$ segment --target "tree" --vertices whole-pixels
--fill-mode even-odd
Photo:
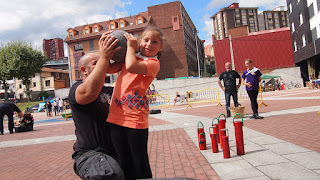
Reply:
[[[29,100],[30,98],[30,92],[29,87],[31,82],[30,79],[37,73],[41,72],[42,65],[46,62],[47,58],[43,55],[41,51],[34,49],[30,43],[23,42],[19,40],[12,40],[5,45],[1,47],[0,59],[1,65],[3,64],[7,66],[3,67],[0,69],[7,69],[0,75],[0,79],[6,79],[14,77],[22,80],[22,84],[26,86],[26,93]]]

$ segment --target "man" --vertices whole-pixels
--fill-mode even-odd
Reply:
[[[59,101],[55,100],[53,102],[54,112],[56,117],[58,113],[59,116],[58,106],[58,102]]]
[[[262,75],[259,69],[254,67],[251,59],[246,59],[245,61],[245,65],[247,68],[247,70],[243,73],[242,78],[243,83],[246,87],[247,92],[249,96],[251,102],[251,106],[253,111],[253,115],[249,118],[254,119],[263,119],[263,117],[259,116],[258,113],[258,107],[257,98],[259,91],[259,83],[261,80],[261,75]]]
[[[230,111],[230,98],[232,95],[235,107],[238,107],[238,101],[237,92],[241,84],[241,78],[237,71],[231,69],[232,66],[230,62],[227,62],[225,65],[226,71],[222,73],[221,74],[219,78],[218,83],[222,90],[224,91],[225,95],[226,105],[227,117],[229,117],[231,116]],[[236,79],[239,78],[238,85],[236,85]],[[224,85],[221,84],[221,80],[223,80]]]
[[[13,128],[14,128],[14,124],[13,119],[14,111],[15,111],[20,114],[19,115],[20,118],[23,117],[23,113],[21,111],[15,104],[7,102],[8,103],[4,103],[0,104],[0,135],[4,135],[3,121],[4,115],[7,115],[8,119],[8,127],[10,134],[14,133]]]
[[[110,64],[110,60],[115,52],[119,51],[120,47],[113,49],[118,42],[119,41],[105,33],[100,38],[99,43],[100,55],[92,53],[84,55],[79,61],[79,68],[83,82],[76,82],[70,89],[69,96],[69,100],[76,129],[75,132],[77,139],[74,145],[74,153],[72,156],[74,159],[74,170],[77,175],[83,179],[124,179],[124,175],[119,163],[113,158],[116,158],[116,154],[110,137],[109,126],[106,121],[109,111],[109,105],[113,89],[112,87],[107,87],[103,86],[105,81],[105,76],[107,72],[110,73],[116,72],[120,70],[123,64],[119,63]]]

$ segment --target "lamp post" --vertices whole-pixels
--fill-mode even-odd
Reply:
[[[198,69],[198,73],[199,79],[201,77],[200,70],[200,65],[198,51],[198,43],[197,38],[198,40],[197,35],[198,31],[196,29],[195,31],[195,35],[196,43],[197,57]]]

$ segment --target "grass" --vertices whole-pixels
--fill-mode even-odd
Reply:
[[[44,101],[31,101],[29,102],[24,102],[18,103],[16,104],[23,113],[25,111],[27,107],[31,107],[32,106],[40,103]]]

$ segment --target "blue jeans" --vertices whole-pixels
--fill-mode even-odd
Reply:
[[[232,95],[234,103],[235,107],[238,107],[238,102],[237,91],[233,91],[231,92],[225,92],[226,107],[227,115],[231,115],[229,108],[230,106],[230,98]]]

